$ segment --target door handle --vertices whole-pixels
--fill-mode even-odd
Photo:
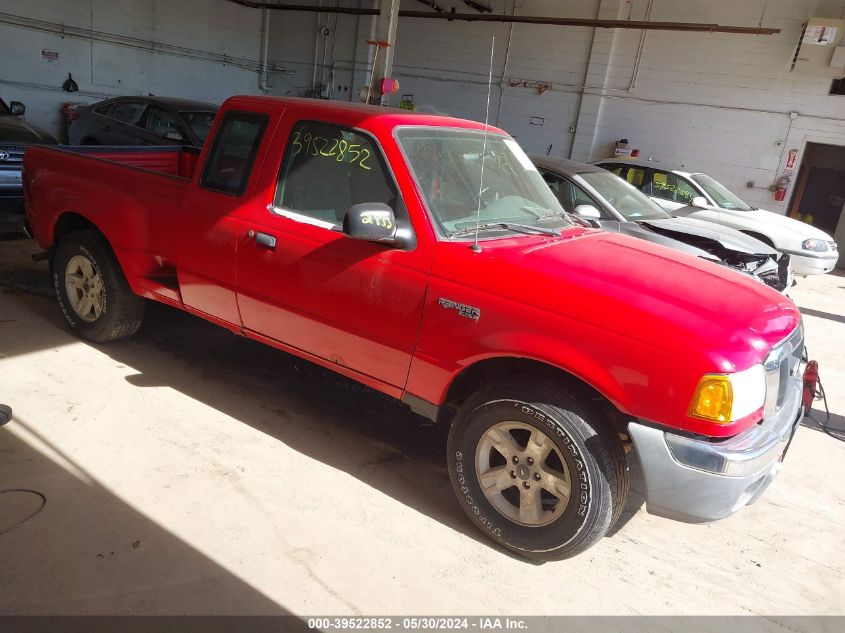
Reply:
[[[256,232],[251,230],[246,234],[250,238],[254,238],[256,243],[269,249],[275,249],[276,245],[276,237],[262,232]]]

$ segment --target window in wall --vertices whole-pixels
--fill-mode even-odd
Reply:
[[[348,209],[354,204],[378,202],[386,204],[399,214],[397,189],[385,166],[380,152],[370,138],[353,130],[325,123],[304,121],[295,126],[290,137],[278,180],[274,205],[279,208],[335,225],[341,224]]]
[[[205,166],[201,183],[204,187],[235,195],[243,194],[249,179],[253,163],[262,139],[268,120],[267,115],[245,112],[229,112],[225,116],[216,135]]]
[[[839,79],[835,79],[832,81],[831,88],[829,94],[832,95],[841,95],[845,96],[845,77]]]

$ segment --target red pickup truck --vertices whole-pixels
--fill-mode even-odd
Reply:
[[[691,522],[716,521],[756,499],[773,479],[802,414],[800,372],[803,332],[798,309],[776,291],[730,270],[653,244],[579,226],[568,217],[517,143],[503,131],[465,120],[335,102],[263,97],[234,97],[224,103],[202,152],[179,148],[32,148],[24,155],[26,211],[32,231],[49,256],[59,305],[68,325],[84,338],[103,343],[133,334],[140,325],[147,299],[188,311],[240,334],[306,358],[402,400],[415,411],[449,427],[447,464],[455,494],[471,520],[492,539],[526,556],[546,560],[570,557],[596,543],[619,517],[628,496],[627,452],[634,447],[643,468],[648,512]]]

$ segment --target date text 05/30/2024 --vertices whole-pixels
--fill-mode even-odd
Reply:
[[[500,617],[478,617],[474,618],[456,617],[319,617],[307,619],[308,629],[323,630],[464,630],[525,630],[527,626],[526,622],[520,618]]]

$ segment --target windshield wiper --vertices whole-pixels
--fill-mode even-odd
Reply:
[[[535,214],[539,222],[547,221],[551,219],[556,220],[564,219],[576,225],[582,226],[591,227],[589,223],[575,215],[563,209],[561,213],[555,212],[548,212],[544,215]],[[530,212],[543,211],[549,211],[543,207],[531,206],[526,206],[528,205],[520,207],[521,210]]]
[[[450,237],[457,237],[475,233],[477,230],[481,231],[492,228],[499,228],[527,234],[539,233],[558,237],[560,234],[559,230],[542,227],[509,222],[489,222],[474,226],[464,228],[452,233]]]

